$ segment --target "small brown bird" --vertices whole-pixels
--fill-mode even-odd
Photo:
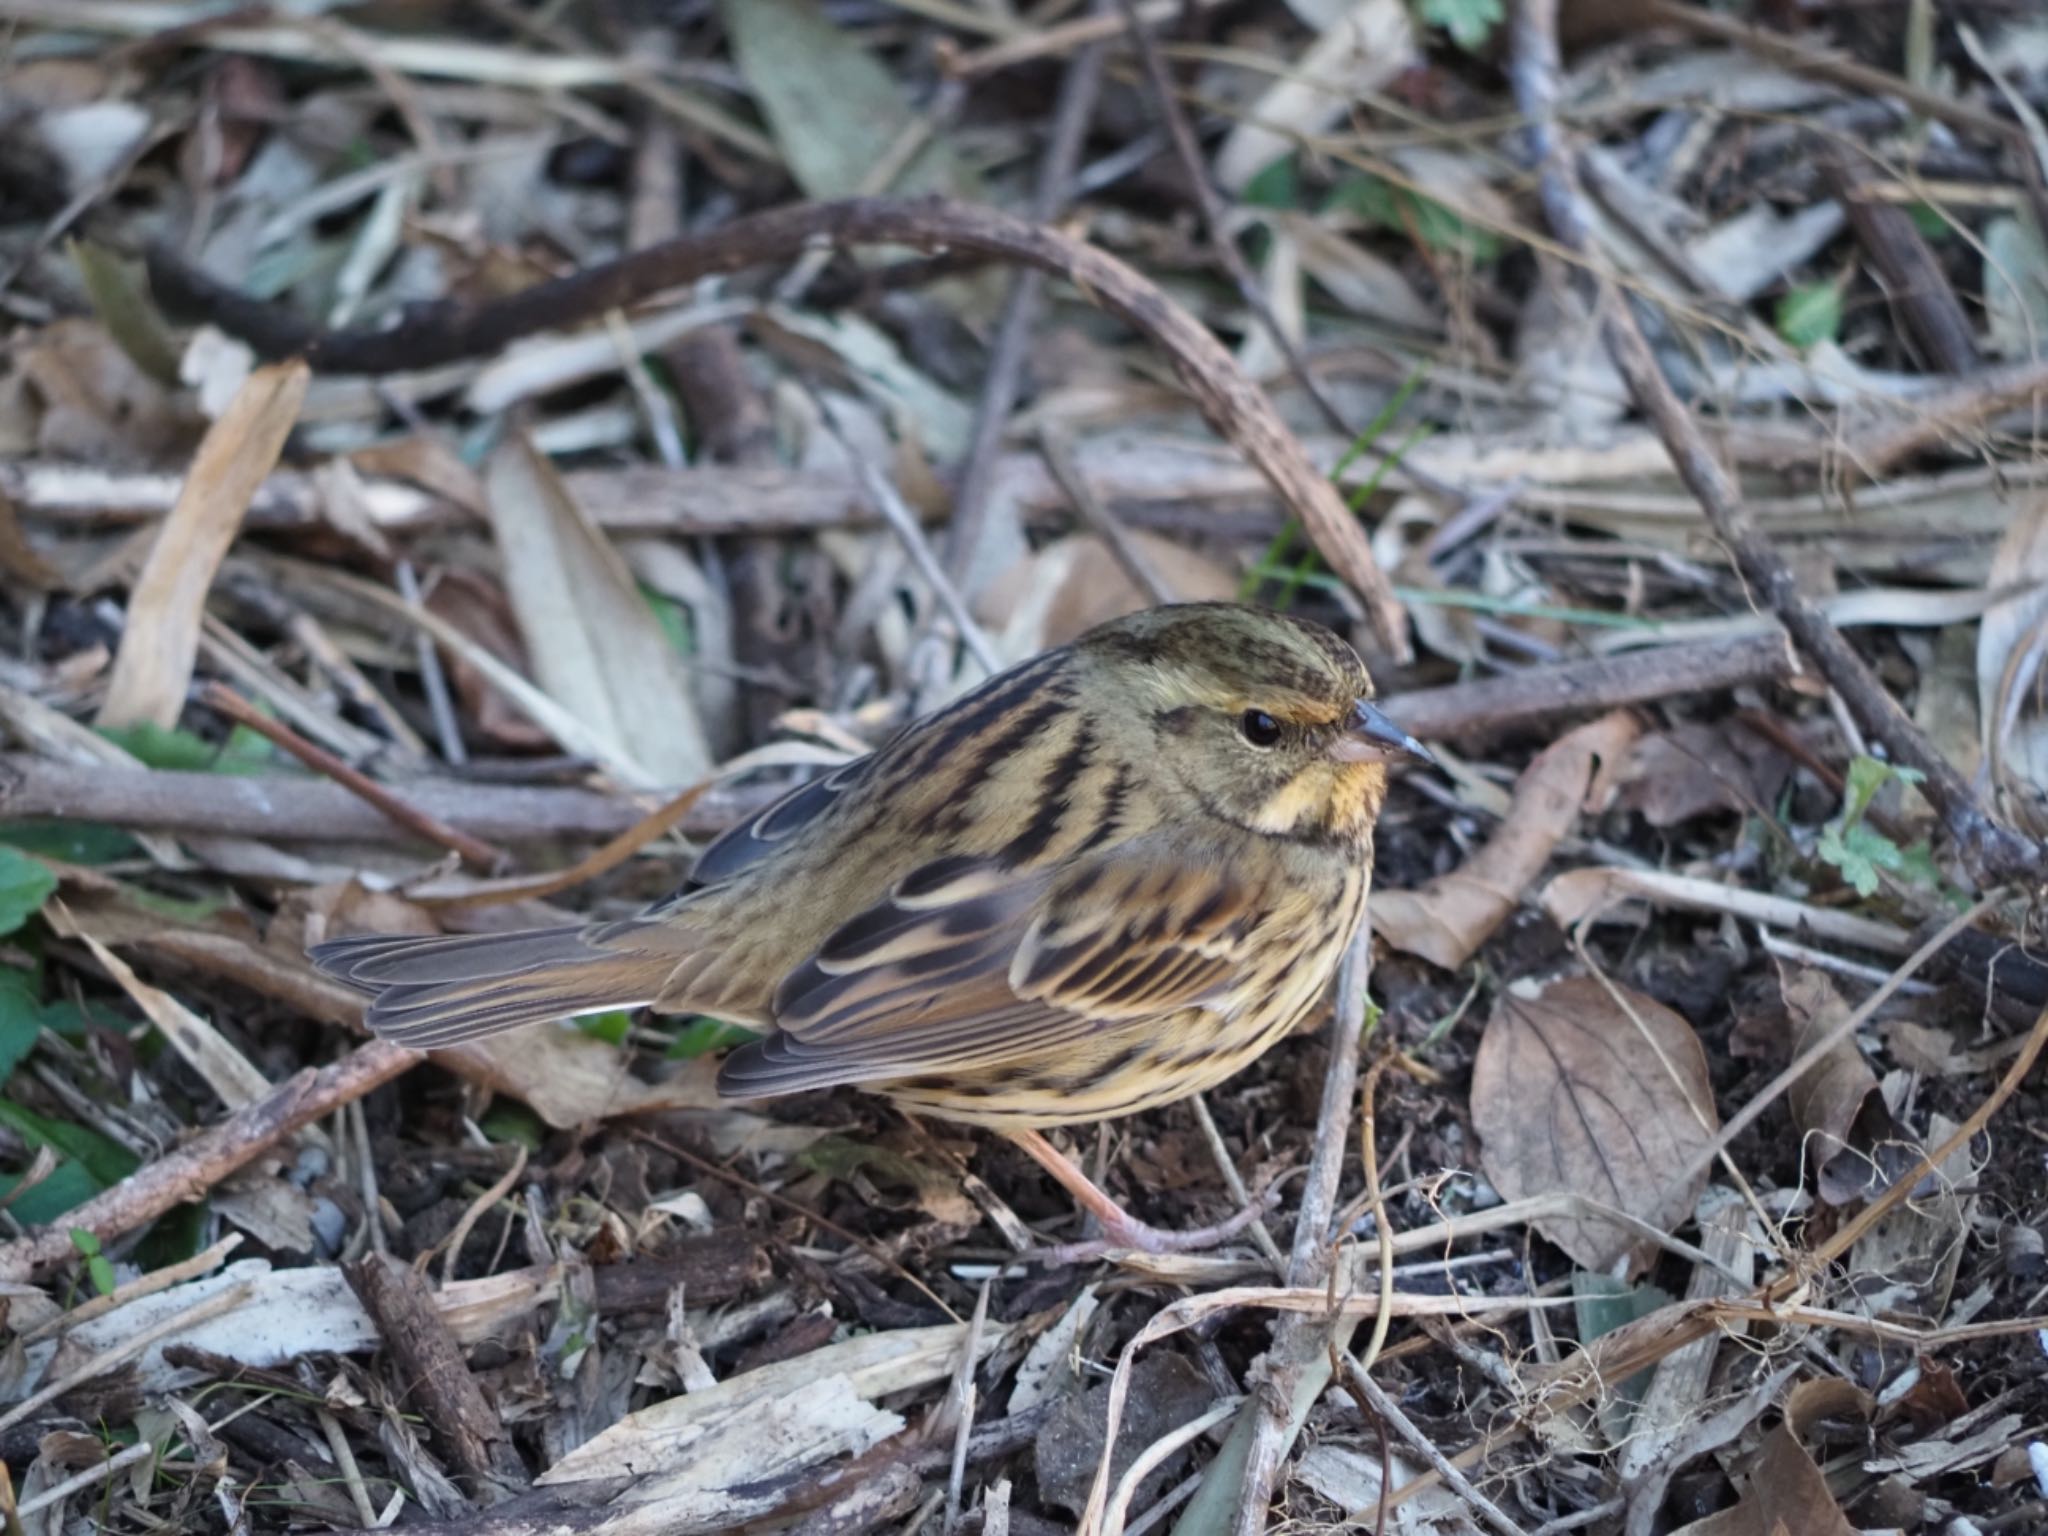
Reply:
[[[311,951],[321,969],[369,994],[368,1027],[408,1046],[435,1048],[531,1023],[633,1006],[714,1016],[766,1032],[723,1062],[719,1091],[741,1099],[853,1084],[929,1114],[1007,1133],[1099,1216],[1111,1243],[1163,1252],[1219,1236],[1161,1232],[1130,1217],[1037,1132],[1040,1128],[1126,1115],[1204,1090],[1228,1078],[1289,1032],[1321,999],[1363,913],[1389,759],[1428,755],[1372,704],[1372,680],[1349,645],[1316,624],[1243,606],[1189,603],[1128,615],[997,676],[866,756],[802,787],[707,847],[683,891],[633,919],[495,935],[339,938]]]

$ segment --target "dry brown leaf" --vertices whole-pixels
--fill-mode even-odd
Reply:
[[[1021,657],[1068,642],[1095,625],[1149,606],[1151,602],[1098,535],[1086,534],[1056,540],[1011,566],[987,585],[975,602],[976,616],[1001,638],[1003,654]],[[1137,551],[1177,601],[1229,600],[1236,594],[1237,580],[1224,565],[1180,543],[1134,528],[1127,532]]]
[[[1926,1327],[1946,1317],[1978,1198],[1979,1177],[1988,1162],[1987,1145],[1962,1145],[1906,1199],[1889,1210],[1852,1246],[1847,1263],[1853,1300],[1843,1302],[1866,1315]],[[1937,1146],[1955,1132],[1956,1124],[1938,1113],[1929,1117],[1928,1140]],[[1894,1180],[1910,1169],[1892,1169]]]
[[[96,958],[192,1068],[230,1109],[239,1108],[265,1096],[273,1086],[262,1073],[208,1022],[167,993],[142,981],[122,959],[89,932],[80,934]]]
[[[1639,731],[1633,716],[1617,711],[1573,730],[1539,755],[1522,774],[1505,817],[1493,837],[1460,868],[1434,880],[1417,892],[1380,891],[1372,899],[1373,932],[1396,947],[1451,970],[1463,965],[1517,905],[1575,823],[1592,785],[1597,764],[1618,762]]]
[[[1508,1201],[1564,1192],[1610,1205],[1668,1232],[1689,1217],[1709,1175],[1700,1158],[1718,1125],[1704,1051],[1687,1021],[1651,998],[1595,977],[1572,977],[1541,985],[1517,983],[1502,994],[1484,1033],[1472,1073],[1471,1103],[1487,1177]],[[1537,1228],[1585,1269],[1605,1270],[1625,1254],[1633,1274],[1648,1260],[1639,1237],[1616,1224],[1589,1216],[1538,1219]]]
[[[348,456],[355,469],[368,479],[388,478],[404,480],[435,494],[480,518],[486,510],[483,486],[476,472],[436,436],[415,434],[359,448]]]
[[[436,573],[423,598],[423,607],[469,638],[480,648],[522,674],[529,671],[525,647],[503,590],[481,572],[451,567]],[[441,656],[459,703],[463,719],[482,739],[498,750],[516,752],[540,751],[552,746],[552,738],[463,656],[444,648]]]
[[[1818,1195],[1828,1204],[1841,1205],[1875,1196],[1918,1163],[1922,1152],[1916,1138],[1896,1121],[1879,1090],[1878,1080],[1852,1035],[1838,1042],[1786,1092],[1788,1108],[1801,1141],[1802,1163],[1814,1170]],[[1826,974],[1814,969],[1794,969],[1784,975],[1781,987],[1791,1027],[1790,1054],[1796,1058],[1844,1021],[1850,1010]]]
[[[1652,827],[1669,828],[1701,815],[1725,811],[1750,814],[1772,806],[1790,773],[1790,760],[1771,743],[1739,725],[1687,723],[1670,730],[1647,735],[1638,742],[1626,765],[1618,806],[1640,812]]]
[[[1782,1425],[1767,1434],[1758,1457],[1745,1482],[1743,1495],[1737,1505],[1684,1527],[1673,1536],[1776,1536],[1781,1530],[1789,1536],[1858,1536],[1834,1497],[1823,1474],[1789,1428]]]
[[[433,1061],[475,1082],[523,1100],[553,1128],[567,1129],[615,1116],[714,1107],[723,1103],[715,1088],[717,1061],[705,1057],[679,1064],[674,1074],[661,1083],[645,1083],[632,1074],[630,1057],[615,1046],[574,1029],[550,1024],[528,1028],[431,1053]]]
[[[64,319],[26,335],[13,355],[13,368],[0,368],[0,455],[36,455],[100,466],[150,461],[188,442],[196,424],[177,393],[147,376],[116,344],[98,320]]]
[[[505,569],[506,585],[541,686],[553,700],[578,719],[605,749],[606,766],[640,787],[690,783],[709,771],[710,757],[684,664],[644,600],[622,558],[568,491],[550,463],[524,436],[513,436],[490,457],[485,474],[486,499]]]
[[[207,593],[253,496],[275,466],[304,399],[311,373],[303,362],[296,360],[253,372],[224,413],[201,441],[179,496],[153,546],[128,604],[125,628],[97,723],[104,727],[151,723],[170,728],[178,720],[192,676]]]

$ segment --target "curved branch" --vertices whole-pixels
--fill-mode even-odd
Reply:
[[[1401,662],[1410,656],[1402,608],[1373,558],[1365,531],[1257,386],[1244,375],[1227,349],[1183,307],[1129,265],[1090,244],[990,208],[939,199],[852,199],[794,205],[748,216],[484,303],[440,302],[416,308],[390,329],[322,331],[290,313],[226,290],[161,248],[150,256],[151,286],[172,312],[198,313],[268,356],[300,353],[317,372],[373,374],[419,369],[495,352],[519,337],[586,321],[704,277],[785,259],[816,246],[896,245],[929,253],[965,251],[1027,266],[1066,279],[1088,300],[1146,336],[1164,352],[1211,425],[1266,476],[1331,566],[1362,598],[1382,647]]]

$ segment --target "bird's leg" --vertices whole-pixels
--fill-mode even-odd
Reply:
[[[1035,1251],[1029,1256],[1057,1263],[1083,1262],[1117,1250],[1136,1250],[1154,1255],[1198,1250],[1220,1244],[1243,1230],[1277,1202],[1279,1191],[1272,1188],[1252,1204],[1224,1222],[1197,1229],[1175,1232],[1156,1228],[1133,1217],[1035,1129],[1004,1132],[1019,1147],[1058,1181],[1083,1209],[1096,1217],[1105,1235],[1100,1242],[1057,1245]]]

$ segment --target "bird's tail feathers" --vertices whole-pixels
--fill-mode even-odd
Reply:
[[[421,1050],[446,1047],[532,1023],[654,1003],[683,956],[674,926],[624,922],[473,935],[348,937],[316,945],[309,953],[319,970],[368,996],[365,1023],[378,1036]],[[665,943],[634,942],[658,935]]]

